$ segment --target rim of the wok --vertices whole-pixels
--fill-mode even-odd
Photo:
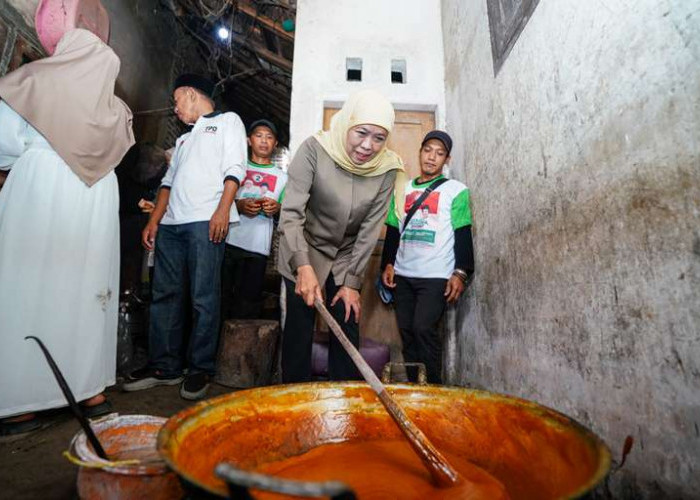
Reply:
[[[189,483],[222,499],[220,492],[205,485],[179,468],[167,451],[170,438],[183,423],[195,416],[205,415],[209,411],[213,411],[218,404],[232,399],[250,397],[257,393],[303,390],[304,392],[315,389],[362,388],[372,391],[371,387],[365,382],[344,381],[346,382],[312,382],[266,386],[236,391],[201,401],[181,411],[169,418],[161,428],[157,436],[156,447],[160,455],[170,468]],[[599,457],[598,468],[589,480],[569,496],[561,498],[573,499],[579,498],[592,490],[603,481],[610,472],[611,464],[611,453],[605,442],[592,431],[576,420],[552,408],[520,397],[479,389],[456,386],[426,384],[422,385],[403,383],[397,384],[386,384],[385,387],[390,390],[394,389],[414,391],[424,389],[439,390],[444,392],[467,393],[486,399],[495,399],[525,407],[531,412],[554,421],[561,418],[574,430],[585,437],[595,448]]]

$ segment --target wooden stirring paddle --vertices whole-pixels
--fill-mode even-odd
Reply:
[[[67,382],[48,349],[40,339],[34,336],[27,336],[24,340],[32,339],[39,345],[59,386],[67,401],[71,410],[83,429],[94,450],[101,459],[110,460],[99,440],[93,431],[88,420],[85,416],[75,398]]]
[[[314,304],[316,308],[350,356],[361,374],[377,395],[379,399],[406,437],[414,450],[421,459],[435,481],[439,487],[448,487],[457,484],[459,477],[455,470],[438,451],[419,428],[410,420],[405,412],[388,392],[374,372],[355,347],[349,340],[341,328],[320,299],[316,298]]]

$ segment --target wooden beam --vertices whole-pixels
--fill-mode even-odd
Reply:
[[[266,86],[270,89],[286,96],[291,95],[291,80],[285,79],[282,75],[266,69],[261,69],[256,72],[254,80],[257,81],[263,81]],[[241,72],[247,71],[251,66],[251,62],[241,57],[239,53],[234,53],[230,60],[234,68]],[[252,79],[247,75],[241,75],[243,80]]]
[[[237,4],[237,9],[248,16],[253,18],[262,25],[272,31],[278,36],[293,43],[294,41],[294,35],[286,31],[276,22],[272,19],[266,16],[258,14],[257,9],[244,0],[239,0]]]
[[[261,87],[259,90],[263,90],[270,93],[275,97],[279,98],[283,102],[289,103],[291,94],[291,88],[278,85],[271,81],[261,73],[260,73],[254,77],[240,79],[236,83],[246,84]]]
[[[236,43],[245,47],[267,62],[276,66],[291,74],[293,65],[292,61],[269,50],[265,47],[257,43],[251,41],[244,35],[234,31],[231,40]],[[255,18],[264,25],[268,20],[272,27],[279,28],[283,34],[289,35],[276,25],[274,21],[264,16],[258,16],[256,8],[240,0],[237,5],[239,9],[247,15]],[[193,29],[188,26],[186,22],[181,20],[181,23],[190,34],[197,38],[209,48],[214,41],[213,40],[207,41]],[[286,38],[276,30],[274,32],[282,38]],[[293,37],[289,36],[285,39],[289,39],[293,44]],[[189,3],[186,3],[186,8],[190,8]],[[201,12],[199,16],[201,18]]]
[[[248,80],[242,80],[234,82],[231,86],[238,89],[244,89],[249,92],[251,97],[267,102],[287,111],[288,112],[291,104],[290,101],[290,95],[286,93],[282,93],[277,90],[271,89],[267,83],[260,79],[256,78],[252,78]]]
[[[268,105],[273,106],[282,111],[288,115],[290,108],[290,102],[286,99],[280,96],[274,95],[272,93],[261,88],[261,82],[256,82],[253,84],[246,82],[236,82],[234,88],[242,90],[245,90],[248,95],[248,99],[259,101]]]
[[[268,101],[259,100],[257,99],[247,99],[243,101],[237,101],[234,97],[233,99],[234,108],[238,107],[258,110],[253,114],[264,115],[272,115],[280,121],[285,121],[286,123],[289,119],[289,111],[282,109]]]
[[[229,82],[248,76],[254,75],[262,70],[255,68],[251,69],[247,69],[230,76],[224,78],[217,82],[215,86],[223,85]]]
[[[238,42],[268,62],[291,73],[294,64],[289,60],[278,55],[255,43],[248,41],[240,41]]]
[[[289,73],[292,73],[293,62],[268,50],[264,47],[252,41],[242,33],[234,31],[231,38],[232,42],[245,48],[249,51],[253,53],[254,64],[260,65],[256,57],[260,58]],[[237,60],[249,67],[251,63],[248,57],[240,53],[236,54],[235,52],[229,56],[231,60]]]

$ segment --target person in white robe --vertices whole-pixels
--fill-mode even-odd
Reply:
[[[119,279],[118,185],[113,170],[134,142],[131,110],[113,93],[120,63],[115,53],[95,35],[81,28],[65,33],[52,56],[28,64],[0,79],[0,169],[10,171],[0,193],[0,420],[0,435],[25,432],[41,426],[35,412],[67,404],[38,346],[24,337],[37,336],[47,345],[75,395],[87,407],[104,411],[108,405],[101,391],[115,383]]]

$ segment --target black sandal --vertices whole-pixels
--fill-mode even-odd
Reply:
[[[96,405],[88,406],[82,404],[80,405],[83,413],[86,418],[95,418],[103,416],[113,412],[113,407],[111,403],[107,400],[106,400]]]
[[[12,436],[31,432],[42,429],[43,427],[42,423],[38,417],[34,417],[28,420],[14,422],[2,421],[0,423],[0,436]]]

